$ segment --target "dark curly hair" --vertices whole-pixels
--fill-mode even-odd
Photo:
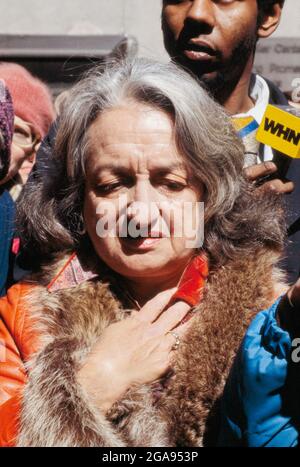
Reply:
[[[272,9],[275,4],[279,4],[282,8],[286,0],[257,0],[258,10],[258,25],[260,25],[263,18],[265,14],[268,14]]]
[[[285,1],[286,0],[257,0],[258,5],[259,9],[266,11],[273,6],[273,5],[278,3],[281,7],[282,7]]]

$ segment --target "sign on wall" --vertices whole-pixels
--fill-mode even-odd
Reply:
[[[274,82],[283,91],[292,91],[294,86],[295,80],[300,79],[300,37],[296,38],[272,38],[259,41],[257,45],[255,64],[255,71]]]

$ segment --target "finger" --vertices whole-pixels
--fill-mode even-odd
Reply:
[[[156,318],[160,315],[171,299],[177,290],[177,287],[164,291],[158,294],[153,298],[146,303],[138,313],[138,318],[143,321],[150,322],[150,323],[156,320]]]
[[[276,172],[278,170],[277,169],[276,165],[272,162],[265,162],[258,164],[248,167],[244,169],[244,173],[246,177],[249,181],[254,181],[262,177]]]
[[[283,181],[279,179],[275,179],[265,183],[258,189],[264,192],[273,192],[277,194],[281,194],[290,193],[294,190],[294,186],[293,182],[283,182]]]
[[[155,323],[155,327],[160,333],[164,334],[179,325],[183,319],[190,310],[191,306],[185,302],[181,301],[178,301],[161,314]]]
[[[185,323],[166,333],[165,338],[166,343],[168,347],[169,351],[171,351],[174,346],[175,344],[176,346],[177,337],[177,335],[179,339],[179,343],[178,350],[179,348],[182,340],[192,325],[192,320],[188,321],[190,322]]]
[[[188,330],[193,326],[194,318],[194,317],[189,320],[190,321],[183,323],[185,324],[181,324],[172,330],[172,332],[176,332],[180,337],[184,337]]]

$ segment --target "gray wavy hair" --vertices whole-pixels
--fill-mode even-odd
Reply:
[[[253,250],[263,243],[274,249],[281,248],[282,232],[279,219],[274,214],[274,202],[268,197],[254,196],[252,187],[243,177],[244,148],[224,110],[212,100],[197,80],[172,63],[164,64],[144,59],[136,59],[132,61],[113,64],[93,70],[71,90],[63,109],[58,126],[54,152],[42,174],[27,185],[18,208],[19,229],[24,246],[42,259],[60,251],[79,248],[86,236],[83,232],[83,218],[82,211],[84,195],[86,159],[88,155],[88,145],[87,130],[95,119],[103,112],[130,101],[144,103],[168,113],[173,119],[177,145],[195,179],[205,186],[205,241],[203,247],[213,264],[219,265],[243,251]]]

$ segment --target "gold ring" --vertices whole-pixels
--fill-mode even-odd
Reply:
[[[176,332],[170,331],[168,332],[167,333],[167,334],[171,334],[174,337],[175,341],[174,345],[173,345],[171,350],[175,350],[174,351],[178,350],[180,343],[180,337]]]

